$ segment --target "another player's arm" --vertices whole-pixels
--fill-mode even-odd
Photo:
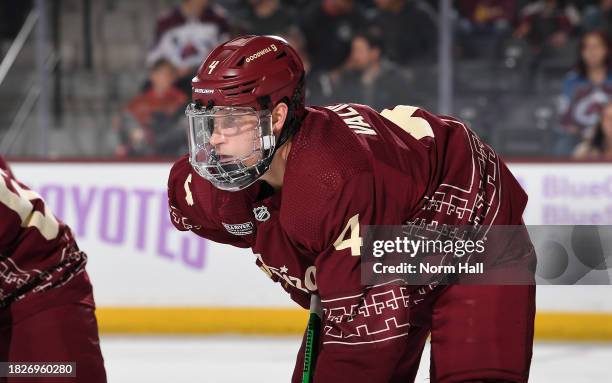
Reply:
[[[39,195],[15,179],[10,170],[4,161],[0,161],[0,215],[2,219],[0,222],[0,253],[14,246],[17,241],[22,240],[23,232],[30,228],[37,232],[47,241],[53,240],[58,236],[61,225]]]

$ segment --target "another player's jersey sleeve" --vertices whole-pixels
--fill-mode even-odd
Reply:
[[[18,300],[64,285],[84,272],[87,256],[78,248],[69,228],[55,217],[41,196],[16,179],[6,163],[0,158],[0,307],[4,307]],[[88,280],[82,277],[78,283],[85,287],[89,286]],[[70,294],[63,294],[62,299],[68,300],[75,297]]]
[[[40,196],[14,178],[8,166],[4,161],[0,159],[0,217],[0,253],[7,254],[12,253],[19,242],[21,246],[25,246],[24,236],[32,231],[42,237],[40,241],[33,240],[27,243],[34,243],[42,248],[53,245],[60,232],[60,223],[44,203]]]

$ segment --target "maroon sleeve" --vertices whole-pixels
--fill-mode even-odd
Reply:
[[[183,231],[191,231],[202,237],[217,242],[245,248],[251,247],[256,256],[256,265],[272,280],[279,283],[295,302],[306,309],[309,305],[310,291],[316,289],[314,279],[314,256],[310,256],[287,237],[279,222],[278,204],[272,203],[272,198],[259,202],[255,202],[258,192],[258,185],[239,192],[225,192],[217,189],[194,172],[185,156],[175,163],[171,171],[168,185],[169,203],[171,220],[177,229]],[[264,209],[265,218],[258,221],[254,218],[253,209]]]
[[[187,156],[184,156],[175,163],[171,170],[168,182],[168,202],[171,221],[178,230],[185,231],[192,231],[200,236],[213,241],[240,247],[250,247],[254,239],[252,222],[250,232],[243,231],[246,235],[231,234],[231,227],[250,221],[248,204],[251,198],[250,191],[231,193],[218,190],[194,171],[189,163]]]
[[[280,223],[278,208],[265,201],[254,206],[258,207],[265,206],[270,216],[263,222],[257,222],[256,235],[256,240],[252,249],[257,258],[256,263],[265,274],[275,282],[279,283],[295,302],[304,308],[309,308],[310,294],[317,289],[316,282],[315,254],[309,252],[302,248],[288,236]]]
[[[409,327],[408,292],[405,286],[388,285],[365,287],[361,284],[360,260],[363,229],[364,225],[401,224],[400,209],[383,189],[384,185],[377,183],[373,173],[363,172],[351,177],[340,187],[326,205],[316,210],[322,213],[317,225],[316,238],[301,238],[307,244],[318,242],[322,247],[317,256],[315,263],[317,274],[316,282],[322,305],[322,346],[317,361],[315,381],[388,381],[404,350]]]
[[[15,179],[4,161],[0,160],[0,218],[0,253],[14,253],[17,246],[22,250],[27,247],[43,252],[54,247],[60,234],[60,230],[64,227],[63,223],[59,222],[43,201],[40,196]]]
[[[30,189],[15,178],[4,161],[0,159],[0,255],[0,307],[30,295],[64,285],[74,277],[84,271],[87,256],[78,247],[69,228],[55,217],[40,195]]]

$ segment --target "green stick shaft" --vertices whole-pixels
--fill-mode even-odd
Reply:
[[[314,376],[314,370],[317,357],[317,351],[318,339],[321,323],[319,315],[320,307],[320,301],[318,296],[311,295],[310,312],[306,335],[306,339],[304,357],[304,365],[302,383],[311,383]]]

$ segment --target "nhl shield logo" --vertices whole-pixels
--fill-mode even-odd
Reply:
[[[261,206],[253,209],[253,212],[255,217],[257,221],[263,222],[267,221],[270,217],[270,214],[266,206]]]

